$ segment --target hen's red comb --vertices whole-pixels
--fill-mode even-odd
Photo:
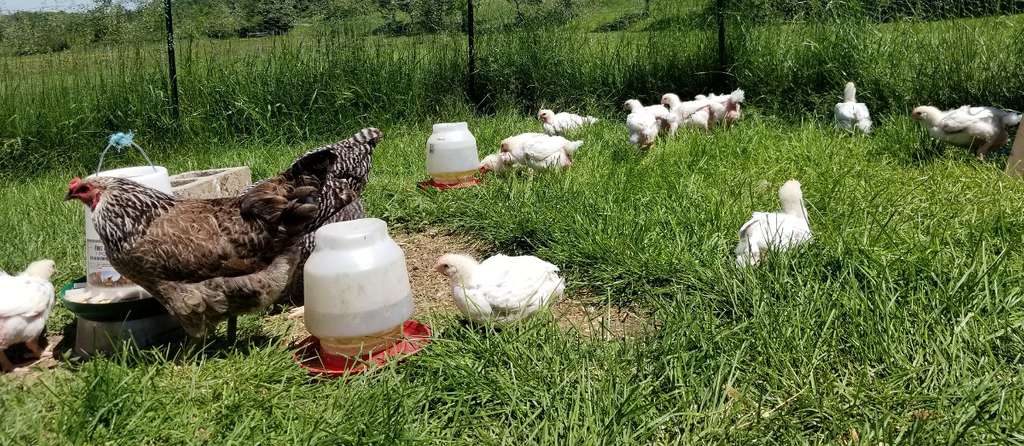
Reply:
[[[69,185],[69,189],[73,189],[79,186],[82,182],[82,181],[80,177],[75,177],[70,181]]]

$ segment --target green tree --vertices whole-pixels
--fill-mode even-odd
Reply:
[[[457,3],[452,0],[413,0],[410,13],[412,22],[419,31],[428,32],[438,32],[447,29],[447,19],[453,16],[457,8]]]

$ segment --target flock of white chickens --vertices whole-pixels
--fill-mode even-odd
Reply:
[[[470,319],[507,321],[525,316],[558,298],[564,289],[556,267],[538,258],[497,256],[478,264],[472,259],[456,255],[443,257],[436,268],[451,279],[458,306]],[[744,90],[738,89],[728,94],[698,95],[686,102],[674,93],[663,94],[660,104],[646,106],[633,98],[624,103],[630,143],[644,149],[652,147],[660,136],[674,136],[680,127],[707,131],[717,126],[729,127],[741,119]],[[568,140],[565,136],[583,127],[598,122],[597,118],[543,109],[537,115],[545,133],[524,133],[507,138],[500,143],[500,152],[486,156],[481,162],[480,172],[499,172],[515,168],[538,170],[566,168],[572,165],[572,156],[584,143],[580,140]],[[789,180],[779,190],[780,212],[757,212],[739,229],[739,241],[735,249],[735,262],[739,267],[756,266],[768,250],[784,251],[813,239],[799,181]],[[981,159],[993,148],[1000,147],[1008,141],[1008,127],[1020,124],[1019,114],[992,107],[966,106],[944,112],[934,107],[922,106],[914,109],[912,118],[922,123],[932,137],[951,144],[973,148]],[[857,102],[855,84],[850,82],[845,85],[842,102],[835,104],[834,117],[837,128],[869,135],[874,130],[867,104]],[[523,290],[520,281],[536,285]]]
[[[556,266],[533,256],[495,256],[480,262],[462,254],[447,254],[436,261],[435,270],[449,278],[457,308],[471,320],[504,323],[520,320],[549,305],[562,296],[566,285]],[[698,95],[684,102],[675,94],[665,94],[658,105],[645,106],[635,98],[625,102],[630,143],[642,148],[652,147],[660,135],[675,135],[680,127],[706,130],[733,125],[741,118],[741,104],[745,99],[743,89],[724,95]],[[21,274],[13,276],[0,272],[0,365],[7,372],[12,366],[2,349],[24,342],[33,353],[40,354],[37,342],[54,301],[54,289],[49,280],[55,269],[52,260],[34,262]],[[499,152],[485,157],[480,164],[481,172],[499,172],[520,167],[535,171],[571,167],[573,154],[583,145],[583,140],[569,140],[564,136],[599,121],[593,117],[542,109],[537,115],[545,133],[525,133],[502,140]],[[778,190],[782,210],[775,212],[757,212],[739,229],[739,241],[735,249],[735,263],[741,267],[757,265],[767,251],[783,251],[810,241],[812,235],[799,181],[789,180]],[[1008,128],[1021,123],[1019,114],[992,107],[965,106],[947,111],[928,106],[914,108],[911,117],[922,124],[933,138],[955,145],[972,148],[981,159],[992,149],[1000,147],[1008,141]],[[845,86],[844,101],[835,105],[834,114],[837,127],[866,134],[873,132],[868,106],[856,101],[856,89],[852,82]]]

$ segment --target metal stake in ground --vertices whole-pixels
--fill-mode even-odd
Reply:
[[[228,341],[231,345],[235,345],[237,342],[237,315],[232,315],[228,318],[227,325],[227,335]]]
[[[726,74],[727,66],[726,38],[724,0],[716,0],[716,17],[718,32],[718,52],[720,76],[720,87],[728,89],[728,78]]]
[[[473,103],[474,107],[480,106],[477,99],[476,82],[476,66],[475,43],[474,3],[473,0],[467,0],[467,33],[468,55],[468,94],[470,99]]]
[[[164,0],[166,29],[168,56],[168,63],[170,90],[173,116],[176,120],[179,116],[179,97],[176,71],[175,50],[173,30],[172,4],[171,0]]]

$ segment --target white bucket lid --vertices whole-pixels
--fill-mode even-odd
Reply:
[[[367,247],[389,238],[388,234],[387,223],[377,218],[366,218],[334,223],[323,226],[315,232],[315,242],[318,247],[335,250],[352,250]]]
[[[168,172],[166,168],[161,166],[136,166],[102,171],[88,177],[89,178],[98,177],[113,177],[129,179],[143,185],[160,191],[168,194],[172,193],[171,185]]]

